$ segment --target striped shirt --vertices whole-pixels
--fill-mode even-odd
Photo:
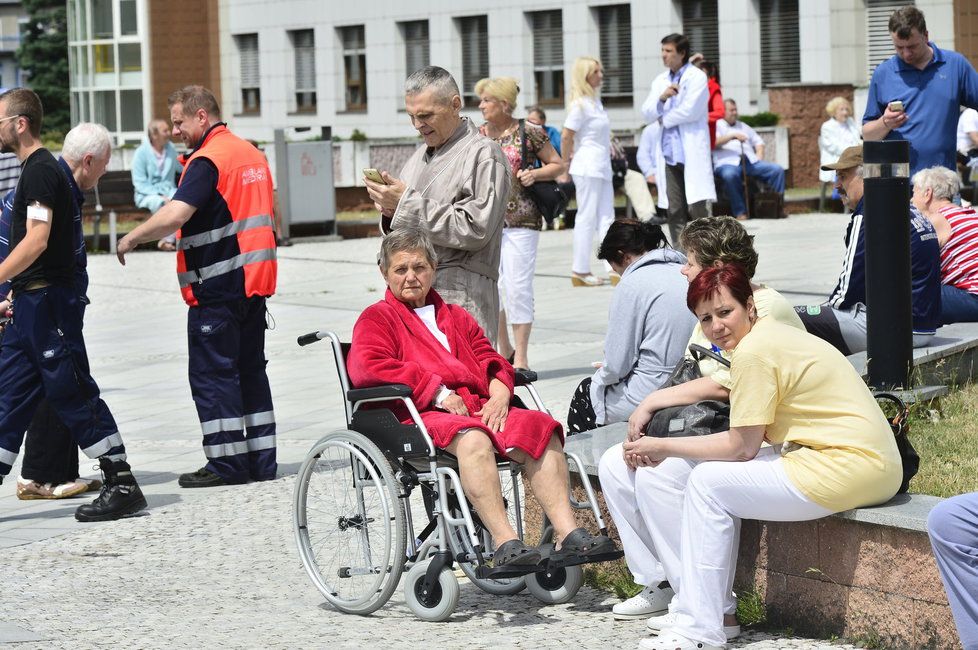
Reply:
[[[941,282],[978,295],[978,215],[973,208],[964,208],[953,204],[939,210],[951,226],[951,234],[941,250]]]

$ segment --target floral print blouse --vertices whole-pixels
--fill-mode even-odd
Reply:
[[[500,145],[513,173],[512,186],[508,197],[505,218],[505,227],[542,230],[542,215],[526,189],[515,177],[520,168],[522,159],[521,150],[522,144],[518,126],[508,133],[498,138],[489,138]],[[527,166],[532,168],[538,159],[538,154],[543,147],[551,143],[544,129],[528,122],[524,122],[525,128]],[[486,136],[486,128],[484,124],[479,131]]]

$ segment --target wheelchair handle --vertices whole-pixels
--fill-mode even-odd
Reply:
[[[306,346],[316,342],[326,337],[326,333],[319,331],[303,334],[296,339],[299,346]]]

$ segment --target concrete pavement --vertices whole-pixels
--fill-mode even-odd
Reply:
[[[552,647],[633,644],[642,632],[641,624],[613,623],[607,615],[613,598],[585,587],[573,604],[543,607],[527,595],[494,599],[464,584],[459,610],[448,624],[425,624],[414,619],[397,591],[388,606],[367,618],[340,615],[327,606],[304,574],[292,539],[290,502],[295,472],[309,447],[324,433],[343,426],[343,412],[331,352],[324,343],[299,349],[295,336],[315,329],[333,329],[348,339],[360,310],[380,298],[385,286],[374,262],[379,239],[364,240],[300,243],[280,251],[279,293],[268,303],[275,327],[268,334],[267,352],[277,420],[280,479],[269,483],[205,490],[180,490],[175,477],[203,465],[199,427],[187,384],[186,309],[176,288],[173,255],[156,252],[133,253],[124,269],[109,255],[90,256],[91,304],[86,316],[86,336],[93,372],[116,419],[150,507],[145,515],[113,523],[79,524],[71,515],[80,501],[17,501],[13,485],[19,465],[0,489],[0,545],[4,584],[0,597],[0,642],[23,642],[26,647],[71,647],[213,645],[224,647],[413,647],[436,644],[442,647]],[[564,419],[573,390],[601,354],[611,288],[572,288],[569,281],[571,232],[542,233],[536,281],[537,317],[531,339],[530,364],[540,374],[539,390],[557,419]],[[756,278],[775,287],[798,304],[825,298],[841,265],[846,216],[805,214],[784,220],[748,222],[762,257]],[[744,648],[819,647],[826,644],[754,634],[736,644]],[[84,459],[81,474],[91,476],[94,462]]]

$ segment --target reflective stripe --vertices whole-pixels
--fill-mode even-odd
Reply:
[[[247,427],[275,424],[274,411],[268,411],[249,414],[244,415],[244,425]]]
[[[15,452],[11,452],[5,449],[0,449],[0,462],[9,466],[12,466],[15,462],[17,458],[18,454]]]
[[[203,449],[206,457],[212,459],[248,453],[248,445],[244,442],[235,442],[229,443],[210,445],[204,445]]]
[[[273,247],[240,254],[230,259],[218,262],[200,269],[178,273],[178,280],[181,287],[187,287],[199,281],[205,281],[230,272],[249,264],[266,261],[276,260],[276,251]]]
[[[111,449],[115,447],[123,446],[123,441],[119,432],[115,432],[87,448],[83,448],[82,451],[87,457],[94,459],[106,454]]]
[[[122,453],[120,454],[108,454],[104,456],[106,458],[112,461],[127,461],[127,453]]]
[[[233,222],[222,227],[194,235],[181,238],[177,242],[178,250],[215,243],[226,237],[255,228],[264,227],[273,227],[272,217],[268,215],[257,215]]]
[[[253,452],[268,449],[274,449],[276,446],[276,435],[270,435],[268,436],[263,436],[255,438],[247,438],[247,444],[248,450]]]
[[[243,430],[245,422],[243,418],[223,418],[202,422],[201,426],[202,433],[204,436],[216,433],[230,431],[239,431]]]

